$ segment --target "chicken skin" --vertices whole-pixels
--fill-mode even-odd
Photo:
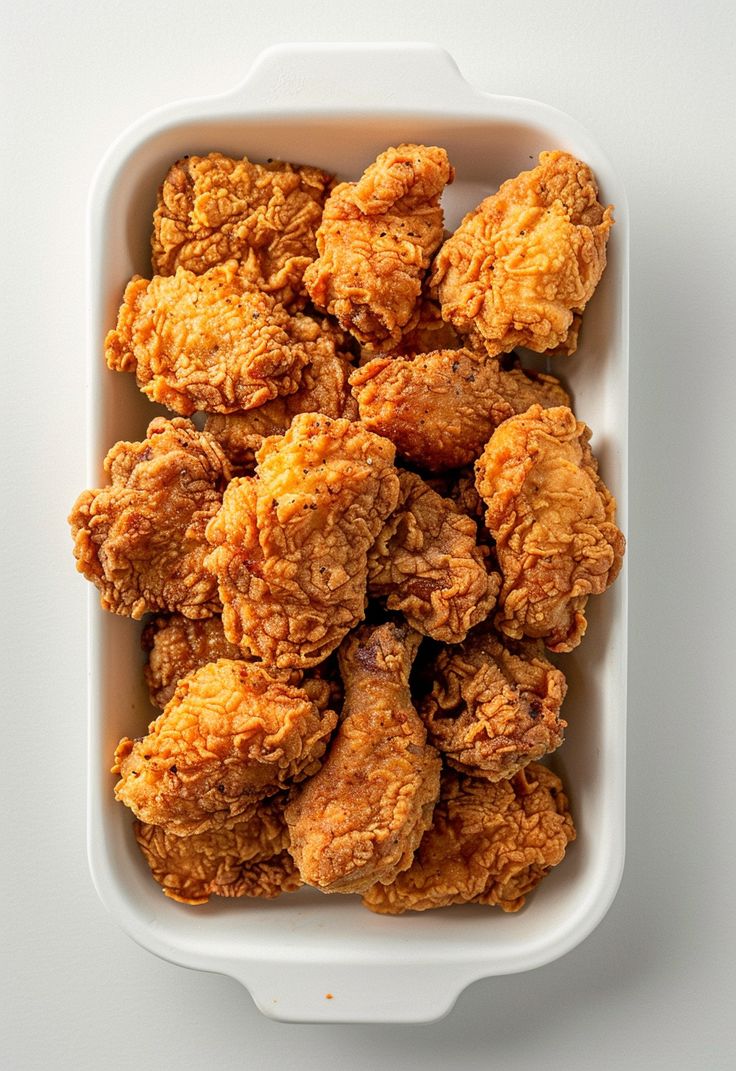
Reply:
[[[448,763],[457,770],[494,781],[510,777],[527,764],[555,750],[563,741],[566,722],[559,717],[567,687],[564,675],[544,657],[542,644],[538,641],[501,643],[489,628],[482,627],[473,632],[461,646],[442,648],[431,666],[431,688],[418,704],[418,710],[427,728],[429,741],[439,749]]]
[[[505,912],[517,912],[524,904],[527,896],[564,856],[568,844],[575,839],[575,830],[561,781],[553,772],[536,763],[531,763],[510,779],[494,782],[448,770],[443,774],[440,800],[435,808],[432,824],[420,843],[410,868],[399,874],[392,883],[376,884],[365,893],[362,903],[376,913],[395,915],[465,903],[499,906]]]
[[[288,833],[283,816],[286,795],[281,793],[260,802],[251,816],[234,820],[229,826],[180,837],[159,827],[135,820],[135,837],[155,880],[161,885],[167,897],[189,905],[205,904],[211,896],[273,898],[284,892],[294,891],[303,884],[288,851]]]
[[[150,725],[148,735],[134,739],[124,738],[116,748],[113,772],[120,775],[114,794],[144,823],[162,827],[166,832],[181,836],[222,828],[235,818],[252,816],[259,801],[316,772],[338,718],[333,710],[321,711],[304,690],[275,679],[263,667],[244,661],[222,659],[199,668],[181,680],[163,713]]]
[[[176,162],[166,176],[159,191],[152,238],[152,263],[154,275],[172,276],[180,266],[198,275],[217,265],[235,258],[255,285],[288,307],[303,304],[306,295],[301,281],[305,269],[317,255],[316,234],[333,177],[321,169],[275,162],[263,165],[213,152],[205,156],[190,156]]]
[[[496,427],[515,413],[525,411],[533,401],[545,405],[568,404],[569,398],[557,380],[550,376],[534,376],[517,369],[508,372],[501,368],[497,359],[465,349],[421,353],[412,359],[377,357],[352,373],[350,383],[357,400],[361,421],[369,429],[390,439],[401,457],[433,473],[464,466],[477,458]]]
[[[220,508],[223,488],[230,478],[229,465],[214,438],[198,431],[189,420],[157,418],[150,423],[144,442],[119,442],[110,450],[103,464],[111,482],[108,487],[84,491],[77,499],[69,517],[78,569],[100,589],[102,608],[138,619],[148,612],[177,611],[189,618],[205,618],[221,610],[216,583],[203,564],[209,550],[204,529]]]
[[[613,222],[613,209],[599,203],[596,181],[589,167],[566,152],[541,152],[538,166],[509,180],[468,214],[437,254],[430,281],[431,290],[441,302],[443,317],[490,354],[506,353],[519,345],[535,351],[574,352],[580,315],[595,290],[606,264],[606,245]]]
[[[106,364],[113,370],[135,373],[139,388],[151,399],[186,417],[195,411],[226,413],[258,407],[274,398],[298,391],[305,366],[334,355],[335,339],[315,320],[300,313],[292,315],[270,295],[255,288],[237,264],[233,259],[198,276],[180,267],[172,277],[134,278],[126,288],[116,327],[105,339]]]
[[[266,438],[272,435],[282,435],[288,430],[294,417],[302,413],[318,413],[333,418],[345,417],[350,420],[357,418],[357,404],[350,391],[348,380],[352,367],[343,353],[325,346],[304,369],[297,392],[273,400],[246,412],[210,415],[204,428],[217,439],[231,464],[234,474],[250,474],[255,466],[255,456]]]
[[[455,176],[444,149],[404,143],[386,150],[369,166],[358,183],[346,182],[335,187],[327,200],[317,239],[319,258],[307,268],[303,279],[314,305],[330,313],[365,346],[379,346],[400,340],[403,332],[414,328],[419,318],[422,281],[443,236],[443,214],[439,199],[444,188]]]
[[[414,851],[430,821],[439,790],[440,761],[436,751],[426,744],[426,732],[411,702],[408,683],[411,666],[422,638],[407,626],[389,623],[376,627],[362,627],[345,640],[338,655],[345,688],[345,703],[341,723],[321,771],[294,792],[285,813],[291,839],[291,851],[304,881],[328,893],[362,892],[376,881],[390,881],[411,863]]]
[[[366,606],[367,554],[399,498],[399,479],[393,464],[395,451],[389,442],[344,419],[332,420],[314,413],[297,415],[284,436],[267,438],[258,454],[257,476],[232,480],[224,496],[222,508],[206,530],[212,550],[206,565],[218,579],[227,638],[269,665],[280,668],[305,668],[322,662],[363,618]]]
[[[576,419],[569,408],[532,406],[526,413],[508,420],[496,430],[476,465],[476,486],[486,505],[486,523],[496,541],[496,553],[503,580],[495,626],[511,638],[540,637],[551,651],[568,652],[578,645],[586,629],[585,608],[588,596],[604,592],[621,569],[625,540],[615,523],[616,502],[597,473],[597,463],[589,447],[590,429]]]
[[[475,523],[457,510],[453,503],[437,494],[416,474],[404,471],[399,473],[401,493],[398,509],[390,516],[369,554],[368,575],[368,593],[370,597],[384,600],[389,610],[401,611],[411,626],[423,634],[445,642],[456,643],[464,639],[469,629],[485,619],[494,606],[500,585],[500,576],[488,570],[485,563],[486,552],[477,545]]]

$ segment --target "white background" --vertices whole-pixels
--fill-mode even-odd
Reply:
[[[2,82],[2,156],[0,162],[0,352],[2,356],[2,701],[2,977],[0,1063],[10,1069],[320,1068],[343,1064],[358,1068],[724,1068],[736,1066],[734,701],[732,683],[736,674],[734,452],[736,369],[734,53],[736,18],[731,4],[505,0],[429,6],[412,0],[326,3],[137,0],[70,3],[0,4],[0,78]],[[280,40],[429,40],[449,48],[467,79],[486,90],[544,100],[581,120],[612,159],[629,192],[632,226],[629,799],[627,865],[620,893],[599,929],[564,959],[531,973],[475,983],[442,1022],[424,1026],[295,1026],[266,1021],[237,982],[168,965],[135,946],[107,916],[91,886],[85,856],[85,583],[74,572],[65,517],[84,480],[84,214],[87,189],[97,160],[116,135],[142,112],[176,98],[222,92],[240,80],[261,48]]]

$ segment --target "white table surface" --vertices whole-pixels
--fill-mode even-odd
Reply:
[[[734,7],[728,3],[464,1],[430,8],[417,0],[325,3],[232,2],[35,3],[2,5],[0,40],[2,99],[0,306],[3,386],[2,553],[5,612],[2,623],[2,975],[0,1065],[12,1069],[320,1068],[344,1064],[356,1068],[723,1068],[736,1066],[735,818],[732,758],[736,656],[734,542],[735,280]],[[619,896],[597,931],[564,959],[531,973],[475,983],[442,1022],[423,1026],[293,1026],[266,1020],[235,981],[173,967],[137,947],[111,922],[91,886],[85,855],[85,584],[74,572],[65,517],[84,480],[84,208],[91,172],[112,138],[141,113],[173,99],[223,91],[239,81],[260,49],[279,40],[430,40],[448,47],[469,80],[491,91],[545,100],[580,119],[609,153],[629,191],[632,223],[629,803],[627,865]]]

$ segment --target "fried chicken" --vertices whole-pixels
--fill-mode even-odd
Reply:
[[[568,844],[575,839],[575,831],[562,783],[553,772],[533,762],[509,780],[493,782],[448,770],[443,774],[440,800],[435,809],[432,825],[419,844],[412,866],[397,876],[391,884],[376,884],[365,893],[362,903],[376,913],[398,915],[408,910],[419,911],[464,903],[495,905],[510,913],[521,909],[527,896],[564,856]]]
[[[314,305],[329,312],[364,345],[379,345],[400,340],[403,332],[414,328],[419,318],[422,281],[443,236],[443,213],[439,202],[443,189],[455,176],[444,149],[404,143],[386,150],[370,165],[357,183],[341,183],[329,195],[317,237],[319,257],[304,273],[304,282]]]
[[[119,442],[110,450],[103,464],[111,485],[81,493],[69,515],[78,569],[99,588],[103,609],[138,619],[148,612],[177,611],[190,618],[206,618],[221,609],[215,581],[203,565],[209,549],[204,536],[207,523],[219,511],[223,489],[230,477],[229,465],[216,441],[208,434],[199,432],[189,420],[155,418],[150,424],[144,442]]]
[[[425,635],[450,643],[460,642],[471,627],[485,619],[495,604],[500,584],[499,574],[488,572],[484,560],[486,552],[477,545],[475,523],[457,510],[453,503],[437,494],[416,474],[400,471],[401,494],[398,508],[389,518],[368,556],[368,595],[385,601],[388,609],[402,612],[410,625]]]
[[[621,569],[625,540],[615,523],[616,502],[597,473],[597,463],[589,448],[590,428],[576,420],[570,408],[532,406],[526,413],[509,419],[495,431],[476,465],[477,487],[486,504],[486,522],[496,541],[496,551],[503,580],[495,625],[510,638],[541,637],[551,651],[568,652],[578,645],[587,627],[584,611],[588,596],[604,592]]]
[[[164,709],[173,695],[179,681],[193,670],[222,658],[239,660],[242,656],[239,648],[227,640],[220,616],[194,621],[177,614],[153,617],[146,625],[141,636],[141,645],[148,656],[144,672],[152,706]]]
[[[234,818],[252,816],[259,801],[316,772],[338,718],[333,710],[321,711],[303,689],[275,679],[263,667],[244,661],[222,659],[204,666],[181,679],[163,713],[149,727],[148,736],[122,740],[116,750],[113,771],[121,776],[114,793],[141,821],[180,836],[221,828]]]
[[[463,349],[437,351],[418,355],[411,359],[378,357],[351,373],[350,383],[357,400],[361,420],[367,428],[390,439],[395,445],[400,456],[429,471],[438,472],[463,466],[477,458],[496,427],[516,412],[523,412],[535,401],[545,405],[567,404],[568,396],[554,377],[528,375],[519,369],[504,372],[496,358]]]
[[[299,388],[305,366],[334,355],[336,341],[317,321],[300,313],[292,315],[270,295],[256,289],[235,261],[231,260],[198,276],[180,267],[173,276],[147,279],[136,276],[127,286],[115,329],[109,332],[104,343],[107,366],[116,371],[135,372],[138,386],[150,398],[185,416],[195,411],[227,413],[254,408],[282,395],[293,394]]]
[[[418,320],[413,327],[402,332],[401,338],[397,341],[390,338],[383,343],[361,348],[359,367],[383,353],[396,357],[412,357],[418,354],[442,350],[462,349],[464,341],[451,324],[443,320],[440,306],[437,302],[422,296],[418,309]]]
[[[455,769],[494,781],[510,777],[519,769],[553,751],[562,744],[566,722],[559,717],[567,687],[564,675],[544,657],[542,644],[538,641],[501,643],[489,628],[482,627],[471,634],[461,646],[442,648],[431,666],[431,690],[418,702],[418,710],[427,728],[429,740]]]
[[[203,157],[190,155],[172,165],[159,191],[152,238],[152,263],[154,275],[169,276],[180,266],[198,275],[217,265],[236,258],[256,285],[289,307],[304,303],[303,271],[317,255],[316,234],[333,177],[321,169],[276,162],[255,165],[246,158],[235,160],[216,152]]]
[[[303,884],[288,851],[288,833],[283,816],[286,794],[281,793],[259,803],[251,816],[234,820],[229,826],[184,836],[168,833],[160,827],[134,821],[136,839],[155,879],[171,899],[191,905],[206,903],[210,896],[274,898],[284,892],[294,891]]]
[[[206,531],[213,548],[206,565],[218,579],[227,638],[270,665],[281,668],[314,666],[327,657],[364,615],[366,605],[367,553],[399,499],[399,479],[393,464],[394,450],[389,442],[344,419],[333,420],[316,414],[298,414],[284,436],[267,438],[258,454],[257,476],[233,480],[225,493],[221,510]]]
[[[564,151],[542,152],[537,167],[505,182],[500,189],[468,214],[437,254],[430,281],[432,293],[438,295],[444,317],[463,335],[471,334],[491,354],[507,352],[519,345],[535,351],[573,352],[579,323],[573,321],[591,298],[605,267],[608,235],[613,223],[613,206],[605,207],[599,202],[596,181],[589,167]]]
[[[318,413],[333,418],[357,419],[357,404],[350,391],[348,380],[352,367],[343,353],[325,346],[303,371],[299,387],[294,394],[272,400],[257,408],[241,413],[210,415],[204,426],[219,442],[235,473],[244,474],[251,473],[255,465],[255,455],[268,436],[285,434],[295,416],[301,413]]]
[[[436,751],[426,744],[426,732],[411,702],[408,684],[410,671],[421,637],[407,626],[389,623],[376,627],[362,627],[344,641],[338,656],[345,689],[345,703],[342,720],[321,771],[294,792],[285,813],[291,836],[291,852],[304,880],[325,892],[362,892],[376,881],[390,881],[411,863],[414,851],[429,823],[439,789],[440,761]]]

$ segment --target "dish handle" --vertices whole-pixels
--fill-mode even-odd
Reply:
[[[386,963],[341,964],[308,962],[234,963],[223,971],[240,981],[248,990],[259,1010],[268,1017],[279,1021],[313,1023],[403,1023],[436,1021],[450,1012],[462,991],[479,976],[466,966],[447,964],[429,968],[425,965]]]
[[[222,100],[255,112],[329,111],[337,101],[341,112],[373,110],[377,103],[396,102],[396,111],[417,113],[442,106],[444,111],[462,107],[465,112],[483,99],[483,95],[465,80],[452,56],[444,49],[432,43],[299,43],[274,45],[260,53],[245,79]]]

